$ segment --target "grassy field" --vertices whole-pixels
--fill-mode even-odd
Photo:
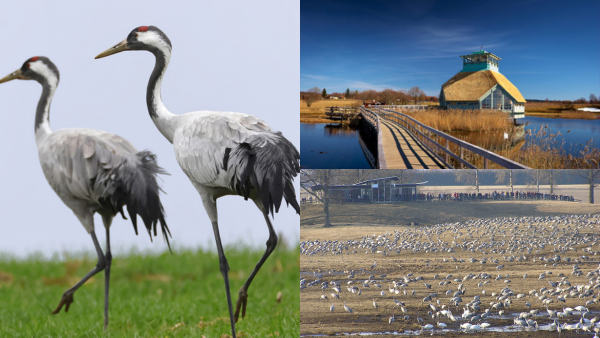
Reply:
[[[600,114],[592,112],[588,112],[578,111],[577,108],[592,107],[600,108],[600,104],[573,104],[572,107],[567,107],[563,104],[558,102],[532,102],[526,104],[526,115],[555,118],[578,119],[595,119],[600,118]],[[357,106],[362,104],[362,100],[347,99],[343,100],[319,100],[312,103],[311,107],[307,107],[306,101],[300,100],[300,114],[301,122],[308,123],[326,123],[331,121],[325,117],[325,107],[332,106]],[[469,116],[464,116],[454,121],[443,121],[431,122],[431,117],[425,117],[427,120],[422,120],[414,116],[422,122],[443,131],[460,130],[481,130],[481,128],[477,129],[479,121],[483,116],[477,116],[477,119],[468,119]],[[440,105],[437,103],[423,103],[429,105]],[[465,124],[463,120],[465,117],[469,122]],[[465,128],[477,128],[475,129],[463,129]],[[447,125],[446,130],[444,126]],[[435,123],[438,127],[434,126]]]
[[[577,111],[578,108],[593,107],[600,108],[600,104],[588,104],[590,103],[583,104],[579,103],[570,105],[566,105],[559,102],[530,102],[526,104],[526,115],[556,118],[583,119],[595,119],[600,118],[600,114],[592,112]]]
[[[77,291],[68,313],[50,314],[56,307],[64,292],[96,265],[96,257],[89,256],[60,262],[33,258],[22,261],[0,256],[0,337],[230,337],[230,330],[228,312],[223,279],[220,273],[217,254],[199,251],[189,251],[172,254],[150,255],[131,254],[114,257],[111,270],[110,321],[107,331],[103,334],[104,272],[99,273]],[[246,316],[236,324],[238,337],[299,337],[299,254],[298,250],[277,249],[268,259],[250,286]],[[263,250],[225,250],[230,266],[230,279],[234,309],[239,289],[262,255]],[[281,301],[276,300],[281,292]]]
[[[329,123],[333,120],[328,119],[325,114],[326,107],[332,106],[345,107],[343,106],[353,107],[358,106],[363,103],[361,100],[347,99],[342,100],[318,100],[312,103],[309,108],[304,100],[300,100],[300,121],[303,123]]]

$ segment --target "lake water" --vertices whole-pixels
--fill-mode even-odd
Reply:
[[[343,127],[331,124],[313,124],[301,123],[301,164],[303,169],[370,169],[372,168],[363,152],[359,140],[361,137],[359,130],[345,126]]]
[[[311,169],[370,169],[371,167],[360,145],[361,133],[356,129],[327,124],[311,124],[301,123],[301,160],[302,168]],[[524,128],[533,132],[539,131],[542,126],[547,125],[553,135],[559,130],[562,135],[557,138],[559,143],[564,139],[564,150],[569,154],[577,156],[587,142],[592,139],[595,147],[600,149],[600,119],[591,120],[546,118],[529,116],[518,120],[518,124],[526,124]],[[487,133],[487,139],[492,139],[491,135]],[[501,132],[499,132],[498,138],[502,138]],[[464,136],[454,135],[464,139]]]
[[[567,153],[572,155],[577,156],[582,149],[584,144],[593,138],[593,144],[596,148],[600,148],[600,119],[593,120],[571,119],[548,118],[529,116],[518,120],[518,124],[525,124],[529,122],[525,127],[526,130],[539,131],[542,126],[547,125],[553,134],[560,131],[565,142],[565,149]]]

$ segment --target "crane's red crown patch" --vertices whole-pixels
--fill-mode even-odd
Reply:
[[[37,56],[35,57],[33,57],[29,60],[32,62],[34,62],[38,60],[40,58]]]
[[[138,29],[139,32],[144,32],[148,31],[148,26],[140,26]]]

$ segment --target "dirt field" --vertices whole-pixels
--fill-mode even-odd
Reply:
[[[348,106],[348,107],[359,106],[363,102],[360,100],[347,99],[341,100],[335,100],[330,99],[326,100],[319,100],[312,103],[309,108],[304,100],[300,100],[300,118],[301,122],[306,123],[328,123],[333,121],[328,119],[325,114],[326,107],[335,106],[341,107]]]
[[[575,288],[591,284],[587,272],[598,270],[600,206],[580,203],[550,202],[412,203],[419,207],[405,207],[394,205],[371,205],[361,211],[350,209],[336,210],[344,215],[336,218],[353,225],[328,228],[305,225],[301,227],[301,277],[306,280],[301,292],[301,336],[347,333],[386,337],[420,333],[422,325],[444,323],[449,326],[444,330],[435,327],[433,334],[449,337],[464,335],[458,326],[468,321],[460,319],[465,305],[480,296],[479,315],[490,309],[490,316],[479,321],[489,323],[492,327],[486,331],[471,332],[468,336],[539,337],[550,334],[548,325],[552,323],[541,300],[528,292],[535,289],[540,298],[544,287],[548,288],[549,309],[561,310],[565,307],[574,308],[598,297],[598,291],[587,297],[570,296],[565,283],[556,294],[549,294],[554,289],[549,282],[566,280]],[[462,221],[463,225],[425,226],[382,226],[378,221],[364,222],[377,215],[382,220],[390,220],[402,214],[402,219],[431,220],[441,214],[444,222]],[[516,326],[512,322],[520,313],[538,309],[540,314],[529,318],[538,323],[539,329]],[[499,293],[505,286],[512,290],[511,303],[502,316],[490,305],[498,302]],[[451,296],[446,291],[457,292],[459,283],[465,287],[460,306],[450,305]],[[442,315],[433,320],[428,312],[439,312],[443,304],[458,320],[454,322]],[[588,303],[588,320],[600,314],[600,305]],[[582,317],[577,311],[558,322],[574,324]],[[302,211],[302,225],[317,214]],[[334,281],[340,284],[339,299],[332,297]],[[558,263],[544,260],[557,254],[562,258]],[[348,292],[348,286],[355,286],[362,294]],[[431,301],[422,301],[430,293],[438,293]],[[575,263],[583,275],[573,275]],[[393,282],[397,282],[399,294],[393,294]],[[393,300],[404,302],[405,313]],[[344,300],[353,313],[344,312]],[[579,336],[564,330],[561,336]],[[396,320],[390,325],[388,320],[393,314]],[[570,213],[585,214],[576,219]],[[517,218],[535,214],[538,218]],[[487,217],[508,217],[492,221]],[[556,298],[566,294],[564,303]],[[449,206],[442,211],[438,210],[442,204]],[[428,304],[434,305],[439,309],[432,311]],[[432,330],[424,330],[421,334],[430,334]],[[423,318],[423,324],[417,323],[417,318]],[[524,294],[523,299],[517,299],[517,294]],[[373,307],[373,298],[377,302],[378,308]],[[324,281],[329,287],[321,290]],[[464,278],[475,275],[483,278]],[[599,282],[592,278],[592,286]],[[330,311],[332,301],[335,309]],[[546,278],[539,278],[545,272]]]

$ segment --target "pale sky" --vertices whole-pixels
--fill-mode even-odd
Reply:
[[[255,115],[283,134],[299,149],[299,136],[297,98],[299,90],[300,47],[299,36],[299,1],[262,0],[258,1],[177,2],[153,1],[51,2],[35,1],[2,3],[0,78],[19,68],[25,60],[34,56],[47,56],[58,66],[61,80],[50,110],[50,123],[53,130],[76,127],[104,130],[125,137],[139,150],[147,149],[158,155],[158,164],[172,174],[163,178],[162,185],[167,194],[161,197],[171,231],[173,247],[215,247],[212,228],[199,196],[176,162],[172,145],[159,133],[148,115],[144,93],[155,61],[151,53],[139,51],[125,52],[95,61],[96,55],[126,38],[131,30],[142,25],[155,25],[169,36],[173,46],[173,55],[162,85],[162,97],[167,109],[176,114],[199,110],[234,111]],[[3,181],[0,197],[2,220],[0,224],[0,252],[23,257],[36,251],[45,253],[93,251],[92,240],[69,208],[64,205],[47,183],[40,168],[34,136],[34,116],[41,89],[37,82],[16,80],[0,85],[0,175]],[[262,215],[252,202],[231,196],[218,199],[220,231],[224,246],[244,243],[263,249],[269,233]],[[111,245],[116,252],[136,248],[163,251],[168,247],[159,235],[152,244],[143,229],[136,238],[130,221],[116,217],[111,228]],[[282,207],[274,220],[275,229],[290,243],[296,245],[299,241],[299,217],[292,208]],[[96,232],[103,247],[105,236],[100,217],[96,216]]]

